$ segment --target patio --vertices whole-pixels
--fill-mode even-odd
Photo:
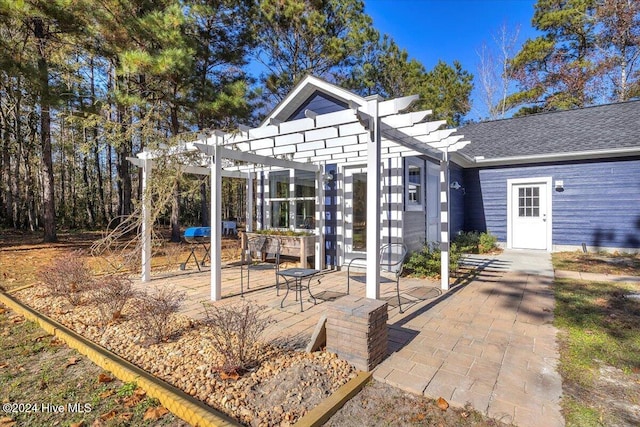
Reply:
[[[469,256],[464,260],[471,273],[443,294],[439,289],[439,282],[401,277],[400,287],[404,313],[398,313],[394,284],[381,282],[381,299],[389,300],[388,341],[387,357],[373,372],[374,378],[409,392],[434,398],[443,397],[453,405],[461,407],[467,403],[488,416],[525,427],[562,427],[564,423],[559,404],[562,388],[557,366],[559,357],[553,320],[554,297],[551,289],[553,274],[549,253],[540,251],[506,251],[501,255]],[[267,306],[266,313],[276,321],[267,331],[265,339],[299,349],[305,348],[320,317],[326,310],[326,299],[344,294],[346,287],[346,271],[322,271],[320,284],[312,281],[312,291],[318,300],[317,306],[305,299],[303,312],[291,294],[281,309],[282,293],[276,297],[274,270],[252,271],[252,283],[261,283],[244,294],[246,299]],[[202,301],[209,301],[209,271],[188,271],[155,276],[148,284],[138,282],[137,286],[174,286],[188,294],[181,313],[196,318],[203,316]],[[241,301],[239,267],[229,266],[222,268],[223,299],[214,304],[231,304]],[[365,296],[364,279],[351,284],[352,295]]]
[[[280,296],[276,294],[274,266],[267,263],[252,267],[250,288],[247,290],[245,281],[244,298],[241,293],[240,266],[232,264],[226,265],[221,269],[222,279],[222,300],[215,302],[216,306],[237,304],[244,299],[266,307],[265,314],[275,321],[267,330],[264,338],[268,341],[276,341],[283,345],[296,349],[304,349],[308,343],[319,319],[325,311],[326,303],[346,295],[347,271],[325,270],[312,278],[311,291],[318,303],[314,305],[306,290],[302,294],[304,311],[300,312],[300,304],[291,290],[284,301],[283,308],[279,307],[286,292],[281,279]],[[194,319],[204,318],[205,312],[203,302],[210,302],[210,267],[203,267],[200,272],[191,265],[191,269],[153,275],[149,282],[136,281],[135,286],[139,289],[171,286],[187,295],[179,313]],[[400,291],[404,314],[399,313],[394,280],[382,278],[381,283],[381,298],[389,302],[389,324],[399,322],[422,308],[428,303],[441,294],[438,281],[426,279],[402,278],[400,282]],[[365,293],[364,269],[356,269],[352,275],[351,294],[364,297]],[[402,331],[394,332],[393,327],[389,332],[389,353],[398,350],[403,342]],[[281,269],[298,266],[296,261],[282,263]]]

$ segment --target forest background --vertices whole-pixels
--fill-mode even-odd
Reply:
[[[126,160],[143,150],[170,146],[216,129],[231,131],[241,125],[258,126],[263,116],[309,73],[364,95],[379,94],[387,98],[419,93],[421,99],[413,108],[432,108],[434,119],[445,119],[450,126],[459,126],[471,106],[470,95],[474,84],[480,86],[489,119],[588,106],[605,102],[623,102],[640,96],[640,3],[636,0],[537,0],[531,23],[540,35],[526,41],[518,51],[514,49],[518,29],[498,28],[493,42],[482,47],[475,77],[458,63],[439,62],[429,71],[387,35],[377,32],[362,0],[0,0],[0,227],[43,232],[44,241],[56,241],[58,229],[103,229],[137,213],[141,196],[139,170]],[[208,224],[208,179],[185,174],[167,165],[155,177],[157,221],[172,228],[172,240],[180,240],[180,224]],[[223,217],[242,219],[245,207],[244,181],[227,179],[223,180]],[[261,64],[259,76],[250,74],[255,63]]]

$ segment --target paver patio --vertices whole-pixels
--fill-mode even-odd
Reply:
[[[381,284],[381,297],[389,302],[389,335],[388,358],[373,371],[374,378],[405,390],[434,398],[442,397],[458,407],[469,403],[476,409],[492,417],[521,426],[564,426],[564,420],[560,413],[561,380],[556,368],[559,356],[556,341],[556,329],[552,326],[554,302],[551,286],[553,273],[549,253],[508,251],[501,255],[488,257],[470,256],[465,261],[476,269],[472,278],[463,281],[444,294],[440,293],[437,281],[406,278],[401,278],[401,294],[405,313],[399,313],[394,284]],[[266,332],[266,339],[296,348],[305,348],[320,317],[326,312],[326,302],[342,295],[346,292],[346,271],[325,271],[310,283],[318,304],[314,306],[305,291],[303,313],[291,292],[280,309],[284,291],[276,296],[274,269],[251,271],[251,289],[245,293],[244,299],[266,306],[265,311],[275,322]],[[188,293],[182,310],[184,314],[196,319],[204,316],[203,302],[210,298],[209,271],[187,272],[158,275],[149,283],[136,286],[173,286]],[[222,270],[223,300],[215,304],[232,304],[240,301],[240,269],[230,266]],[[364,283],[355,282],[351,288],[352,295],[365,296]]]

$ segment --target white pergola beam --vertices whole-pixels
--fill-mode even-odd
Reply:
[[[287,169],[295,169],[315,172],[321,168],[319,166],[309,163],[304,163],[281,159],[233,150],[217,146],[202,144],[195,144],[201,151],[211,156],[215,155],[215,152],[223,158],[261,165],[275,166]]]

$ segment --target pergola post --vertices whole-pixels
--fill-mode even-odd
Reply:
[[[146,282],[150,281],[151,272],[152,242],[151,243],[152,226],[150,218],[151,202],[148,192],[148,186],[152,171],[153,161],[147,156],[141,159],[142,173],[142,180],[141,184],[142,200],[141,239],[142,237],[141,260],[142,268],[141,281]]]
[[[441,290],[449,290],[449,257],[450,253],[449,226],[449,195],[450,197],[449,179],[448,150],[443,150],[443,158],[440,164],[440,211],[441,233],[441,241],[440,245],[441,253]]]
[[[316,193],[315,214],[314,218],[316,239],[315,246],[315,269],[320,270],[324,269],[325,259],[324,221],[325,217],[325,196],[324,181],[325,167],[317,171],[315,175]]]
[[[211,161],[211,220],[210,224],[211,228],[211,242],[210,246],[211,268],[211,301],[218,301],[222,298],[221,291],[221,226],[222,222],[221,213],[221,186],[222,171],[221,167],[222,159],[220,155],[220,146],[216,143]]]
[[[253,173],[248,171],[247,176],[246,184],[247,186],[246,190],[247,198],[245,220],[245,228],[246,232],[253,232],[253,186],[254,188],[253,179]]]
[[[372,299],[378,299],[380,295],[380,261],[379,257],[381,232],[380,227],[381,208],[380,203],[381,192],[380,188],[381,174],[380,170],[381,162],[381,139],[378,97],[377,96],[367,99],[369,121],[369,140],[367,144],[367,200],[366,229],[366,256],[367,260],[366,271],[366,297]]]

